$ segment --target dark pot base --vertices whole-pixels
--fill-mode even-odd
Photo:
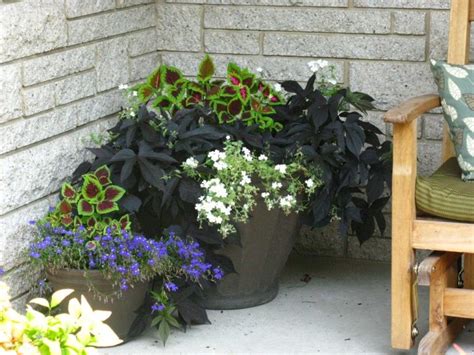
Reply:
[[[247,295],[240,295],[224,296],[218,293],[217,288],[213,287],[207,290],[205,298],[198,299],[198,303],[205,308],[211,310],[232,310],[259,306],[267,303],[273,300],[277,296],[279,288],[277,281],[275,284],[271,286],[265,291],[258,291],[253,294]]]

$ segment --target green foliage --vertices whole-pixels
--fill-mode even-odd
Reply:
[[[187,159],[182,166],[187,175],[201,182],[203,193],[195,207],[198,212],[198,219],[201,224],[217,225],[219,231],[224,238],[236,231],[234,222],[247,222],[259,197],[263,199],[268,209],[279,208],[283,210],[285,214],[302,211],[307,207],[309,198],[322,184],[320,171],[315,167],[306,167],[301,151],[294,154],[292,163],[286,164],[276,164],[264,154],[256,156],[239,141],[232,141],[230,139],[225,142],[223,151],[217,150],[210,152],[204,164],[207,168],[204,173],[200,173],[198,161],[193,158]]]
[[[165,346],[170,333],[171,328],[183,329],[183,327],[178,320],[178,314],[176,308],[172,303],[164,289],[159,292],[151,291],[152,298],[155,302],[152,307],[153,311],[153,318],[151,324],[151,326],[156,328],[158,331],[158,336],[162,341]]]
[[[0,332],[2,336],[0,348],[4,352],[11,351],[18,354],[43,355],[61,355],[65,354],[78,355],[96,354],[94,346],[113,346],[122,342],[109,326],[103,323],[112,313],[105,311],[94,311],[85,298],[81,295],[81,301],[75,298],[70,300],[68,306],[68,313],[62,313],[52,316],[52,312],[74,291],[70,289],[60,290],[52,295],[51,301],[41,298],[35,298],[29,303],[41,306],[47,312],[45,314],[36,310],[29,305],[27,307],[26,315],[21,315],[12,309],[9,301],[8,288],[5,284],[0,283]]]
[[[150,105],[156,109],[162,109],[168,111],[172,114],[183,108],[190,108],[196,105],[211,108],[215,115],[214,119],[221,124],[232,124],[238,121],[242,121],[248,126],[256,124],[263,131],[278,131],[282,129],[282,125],[274,120],[275,111],[274,106],[280,105],[285,101],[269,84],[246,68],[242,68],[233,63],[228,64],[226,80],[219,80],[213,79],[215,72],[215,66],[210,56],[206,55],[199,65],[197,80],[186,79],[179,69],[171,66],[161,65],[147,78],[146,82],[137,85],[130,90],[137,93],[136,97],[138,102],[133,106],[137,107],[141,104]]]
[[[107,227],[119,230],[130,230],[130,220],[128,215],[124,215],[119,219],[114,219],[110,217],[111,213],[119,210],[118,202],[125,195],[125,191],[122,187],[112,184],[110,177],[110,169],[106,166],[101,166],[93,172],[83,175],[83,181],[81,186],[75,187],[68,183],[64,183],[61,189],[61,199],[56,206],[45,218],[44,222],[49,224],[53,227],[62,227],[72,231],[76,231],[80,228],[85,228],[90,236],[95,233],[103,233]]]

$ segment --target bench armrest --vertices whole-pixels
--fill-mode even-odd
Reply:
[[[384,121],[390,123],[397,124],[401,124],[408,123],[416,119],[425,113],[433,109],[441,106],[440,97],[434,94],[425,95],[413,98],[390,110],[384,115]]]

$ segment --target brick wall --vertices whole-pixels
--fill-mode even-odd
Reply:
[[[337,67],[339,81],[357,90],[367,92],[376,98],[378,111],[371,112],[368,118],[390,136],[391,129],[382,122],[383,111],[414,95],[435,92],[435,87],[429,67],[429,58],[446,58],[450,0],[162,0],[157,2],[159,50],[162,61],[184,68],[186,74],[193,75],[203,53],[212,53],[217,62],[220,75],[224,73],[226,63],[230,60],[254,68],[261,67],[267,70],[269,79],[277,80],[292,78],[303,81],[310,75],[305,63],[316,58],[324,58]],[[296,248],[300,253],[384,260],[390,259],[390,222],[384,237],[379,236],[367,242],[361,247],[354,236],[345,241],[337,237],[336,225],[316,232],[304,228]],[[430,172],[438,165],[443,119],[438,111],[424,117],[419,123],[419,172],[425,174]]]
[[[217,63],[219,75],[224,75],[226,63],[231,60],[254,69],[262,66],[271,80],[295,79],[303,81],[310,75],[305,63],[315,58],[325,58],[335,65],[340,82],[373,95],[376,99],[379,110],[370,113],[369,118],[390,135],[390,129],[382,123],[381,117],[384,110],[415,94],[427,93],[435,90],[428,64],[429,57],[442,58],[446,56],[449,0],[120,0],[2,0],[0,5],[0,265],[7,271],[4,277],[11,285],[18,302],[26,298],[31,283],[35,276],[30,273],[22,255],[29,238],[27,220],[42,215],[61,184],[79,162],[88,157],[83,147],[91,145],[90,134],[102,131],[112,123],[122,103],[121,95],[116,89],[119,84],[140,80],[160,62],[176,65],[192,76],[203,53],[212,53]],[[389,235],[372,239],[360,248],[354,237],[345,242],[337,237],[335,228],[331,227],[317,233],[304,228],[297,249],[301,252],[322,255],[344,256],[385,260],[389,258]],[[437,112],[424,116],[419,125],[420,151],[420,172],[427,173],[437,165],[443,119]]]
[[[158,61],[155,43],[156,11],[154,0],[21,0],[0,3],[0,265],[6,272],[4,278],[10,285],[18,304],[22,303],[37,275],[31,273],[24,259],[25,248],[31,235],[27,221],[44,214],[61,184],[80,162],[89,157],[84,148],[92,145],[91,134],[102,132],[112,124],[123,102],[122,95],[117,89],[118,85],[143,78],[147,72],[152,70]]]

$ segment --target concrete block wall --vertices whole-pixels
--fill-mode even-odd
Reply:
[[[218,65],[218,74],[224,75],[226,63],[231,60],[254,69],[261,67],[265,69],[269,80],[295,79],[304,82],[310,73],[305,65],[308,61],[318,58],[326,59],[337,68],[337,73],[340,82],[370,94],[376,99],[377,110],[369,113],[368,118],[390,136],[391,128],[382,122],[383,111],[412,96],[436,91],[429,65],[429,58],[446,58],[450,1],[446,0],[158,0],[158,48],[162,62],[183,68],[186,75],[196,74],[197,64],[204,53],[211,53]],[[337,237],[337,226],[332,226],[320,231],[303,230],[296,248],[298,252],[308,254],[360,258],[387,261],[390,257],[390,209],[386,208],[388,224],[385,234],[368,241],[361,247],[354,236],[345,241]],[[426,115],[419,122],[419,172],[426,175],[439,165],[439,152],[442,135],[443,119],[439,110]]]
[[[0,266],[5,272],[3,279],[10,285],[15,304],[20,305],[27,299],[28,294],[38,275],[32,273],[25,259],[25,249],[32,236],[28,221],[43,215],[54,199],[61,184],[83,160],[90,157],[84,148],[94,144],[93,134],[97,135],[113,124],[124,101],[118,85],[142,79],[155,67],[158,60],[156,49],[156,8],[153,0],[20,0],[0,2]]]
[[[264,67],[268,79],[275,81],[287,79],[306,80],[309,74],[306,64],[310,59],[325,58],[337,67],[338,81],[376,97],[378,110],[370,113],[368,119],[390,134],[390,129],[380,120],[384,110],[415,94],[435,91],[428,63],[430,57],[442,58],[446,56],[449,0],[99,0],[2,0],[0,6],[0,264],[6,272],[3,277],[11,286],[13,295],[19,304],[27,297],[35,276],[30,272],[23,256],[25,248],[31,236],[27,221],[42,215],[53,200],[60,185],[79,163],[89,156],[83,147],[92,145],[90,134],[103,131],[112,124],[123,101],[117,85],[142,79],[160,62],[181,67],[186,75],[193,75],[204,53],[212,54],[217,64],[219,76],[224,76],[226,62],[233,61],[251,68]],[[385,260],[389,258],[389,234],[370,240],[361,249],[353,236],[346,241],[339,239],[333,226],[322,231],[304,229],[296,250],[304,253]],[[420,120],[420,172],[427,173],[437,165],[443,120],[438,111]]]

